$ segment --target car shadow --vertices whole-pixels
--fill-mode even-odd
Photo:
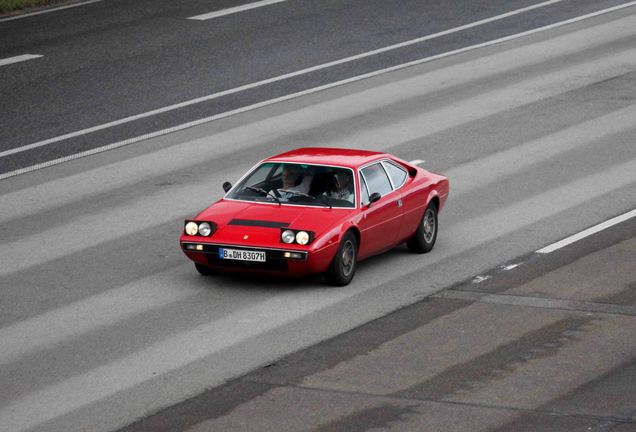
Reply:
[[[262,290],[282,292],[287,291],[296,291],[300,289],[312,289],[330,287],[324,281],[323,275],[312,275],[301,277],[282,276],[262,274],[251,274],[236,272],[219,272],[212,275],[200,277],[211,289],[220,288],[236,290]]]
[[[235,290],[247,290],[252,291],[257,290],[270,291],[274,290],[278,292],[304,290],[327,289],[339,289],[339,287],[329,285],[325,280],[323,275],[319,274],[300,277],[296,277],[281,275],[255,274],[251,273],[231,272],[219,272],[208,276],[200,276],[201,280],[211,289],[221,288]],[[394,256],[413,255],[409,251],[406,245],[402,244],[390,250],[366,259],[358,263],[358,267],[356,272],[364,272],[366,268],[385,265],[386,262],[390,261],[389,257]],[[351,284],[357,283],[355,277]]]

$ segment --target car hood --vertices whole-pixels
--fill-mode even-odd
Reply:
[[[312,231],[318,237],[326,231],[345,220],[354,209],[337,209],[325,207],[317,207],[253,203],[240,201],[220,200],[199,214],[197,220],[213,221],[217,226],[217,230],[213,237],[218,241],[226,241],[235,243],[247,235],[254,234],[253,239],[258,239],[265,243],[271,242],[279,243],[280,229],[285,228]]]

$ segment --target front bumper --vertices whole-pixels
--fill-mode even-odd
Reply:
[[[336,249],[332,247],[327,247],[317,251],[252,246],[182,241],[181,247],[186,256],[195,262],[220,270],[242,272],[263,272],[293,275],[304,275],[324,272],[329,265],[335,253]],[[222,259],[218,253],[221,248],[251,251],[266,251],[266,261],[262,262]]]

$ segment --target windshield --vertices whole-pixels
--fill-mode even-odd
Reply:
[[[355,193],[352,170],[347,168],[316,165],[272,162],[268,162],[260,165],[256,168],[238,184],[226,198],[248,201],[281,203],[282,204],[330,207],[355,207]]]

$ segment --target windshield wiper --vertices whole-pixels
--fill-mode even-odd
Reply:
[[[320,196],[313,196],[311,197],[315,199],[329,207],[331,210],[332,206],[331,203],[328,202],[324,197]]]
[[[245,186],[244,189],[251,190],[260,193],[264,194],[266,196],[270,196],[280,205],[282,205],[280,199],[273,193],[267,191],[259,187]]]

